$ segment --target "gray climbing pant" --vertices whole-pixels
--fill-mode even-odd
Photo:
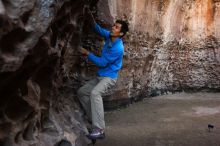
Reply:
[[[83,86],[78,90],[77,94],[80,101],[89,119],[90,120],[92,121],[92,125],[95,127],[97,127],[103,129],[105,128],[104,113],[104,109],[103,104],[102,95],[108,93],[109,89],[115,85],[116,83],[116,79],[112,79],[108,77],[97,77],[89,81]]]

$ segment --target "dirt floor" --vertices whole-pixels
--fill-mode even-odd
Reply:
[[[127,108],[111,112],[107,112],[105,115],[106,123],[106,139],[97,141],[96,146],[220,146],[220,93],[200,93],[191,94],[183,93],[171,95],[167,95],[146,99],[142,102],[135,103],[131,105]],[[208,126],[209,123],[211,125],[209,130]]]

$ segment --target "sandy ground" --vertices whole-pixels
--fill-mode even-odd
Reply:
[[[178,94],[160,96],[148,99],[146,99],[142,102],[135,103],[131,105],[127,108],[111,112],[107,112],[105,115],[106,123],[106,139],[97,141],[96,146],[220,146],[220,93],[195,93],[191,94],[183,93]],[[208,124],[214,125],[214,128],[209,130]]]

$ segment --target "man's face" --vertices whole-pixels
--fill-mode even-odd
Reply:
[[[112,27],[111,34],[111,36],[115,37],[119,37],[124,33],[119,32],[121,31],[121,26],[123,26],[119,23],[115,23]]]

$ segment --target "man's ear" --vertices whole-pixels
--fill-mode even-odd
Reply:
[[[125,34],[122,32],[120,32],[120,36],[123,36]]]

